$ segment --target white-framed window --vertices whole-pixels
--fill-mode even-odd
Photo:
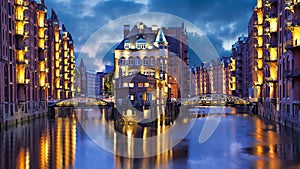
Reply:
[[[136,57],[138,58],[135,58],[135,64],[136,66],[140,66],[141,65],[141,61],[140,57]]]
[[[144,43],[136,43],[136,48],[139,49],[145,49],[146,48],[146,44]]]
[[[142,38],[141,38],[137,40],[136,43],[136,49],[140,50],[141,49],[145,49],[146,47],[146,40]]]
[[[127,38],[124,42],[124,49],[130,49],[130,42]]]
[[[133,66],[134,64],[134,58],[133,57],[129,57],[129,66]]]
[[[144,57],[143,62],[145,63],[142,63],[146,66],[150,64],[149,63],[148,57]]]

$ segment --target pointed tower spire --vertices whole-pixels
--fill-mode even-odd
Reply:
[[[158,48],[163,48],[167,46],[168,44],[168,43],[164,34],[162,30],[163,29],[159,29],[158,33],[154,42],[154,46],[156,46]]]
[[[163,32],[162,29],[159,29],[159,31],[156,37],[156,38],[155,42],[160,43],[166,43],[167,41]]]
[[[58,20],[57,14],[55,13],[54,9],[52,9],[51,14],[51,19],[54,20]]]

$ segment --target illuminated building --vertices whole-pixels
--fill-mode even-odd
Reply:
[[[74,44],[73,39],[70,33],[66,29],[63,24],[61,29],[60,25],[59,20],[57,15],[54,10],[52,10],[50,19],[48,20],[49,30],[49,34],[48,43],[49,47],[48,54],[48,64],[51,69],[50,69],[48,77],[50,86],[49,90],[49,100],[57,100],[66,99],[74,97],[75,87],[74,88],[75,76],[75,67]]]
[[[184,73],[184,69],[181,63],[174,64],[169,64],[170,58],[176,59],[179,58],[184,61],[185,65],[188,62],[187,51],[184,50],[187,39],[183,23],[181,27],[159,28],[155,25],[148,27],[139,21],[130,31],[130,25],[124,25],[124,39],[114,51],[114,85],[115,87],[114,94],[119,102],[131,100],[133,102],[137,104],[152,103],[159,104],[163,104],[164,100],[177,96],[179,92],[178,88],[172,91],[174,95],[172,97],[170,89],[171,85],[175,86],[180,83],[188,83],[188,81],[183,78],[181,73]],[[177,74],[171,72],[175,66],[182,71]],[[184,94],[188,94],[186,91]],[[178,35],[178,30],[180,31]]]
[[[255,8],[254,7],[254,12],[249,22],[248,31],[248,36],[249,38],[247,44],[248,51],[248,55],[245,59],[248,63],[248,67],[246,67],[246,70],[252,73],[248,73],[248,79],[251,79],[252,81],[247,80],[247,85],[249,89],[249,96],[252,101],[257,102],[263,106],[265,110],[260,110],[259,114],[270,117],[276,119],[277,113],[275,112],[277,104],[278,82],[277,76],[278,72],[277,60],[278,50],[278,30],[278,17],[277,13],[278,1],[276,0],[271,1],[271,0],[264,1],[262,0],[257,0],[257,4]]]
[[[54,50],[51,40],[54,39],[49,28],[47,17],[47,8],[44,3],[44,0],[39,1],[21,0],[13,0],[9,1],[2,1],[1,6],[1,39],[0,43],[1,47],[0,64],[0,78],[3,79],[0,83],[0,121],[2,126],[12,122],[19,122],[40,116],[48,111],[48,95],[52,96],[50,88],[52,84],[51,80],[53,61],[51,57]],[[69,59],[67,63],[68,78],[68,90],[72,91],[74,87],[72,84],[74,71],[75,67],[74,62],[74,48],[71,36],[64,31],[57,38],[64,38],[68,43],[65,53],[60,52],[62,56]],[[67,97],[72,97],[73,93],[69,92]]]
[[[230,58],[228,57],[222,57],[218,60],[212,60],[209,62],[203,63],[199,66],[190,69],[192,78],[190,79],[192,79],[190,83],[192,92],[191,93],[192,96],[197,95],[208,94],[212,93],[223,94],[231,94],[230,87],[230,79],[231,75],[230,68]]]
[[[300,57],[299,43],[300,37],[300,21],[299,23],[300,11],[299,2],[296,0],[265,0],[267,1],[258,0],[253,15],[250,20],[249,25],[249,37],[248,44],[249,58],[254,68],[252,71],[254,97],[260,106],[259,114],[292,127],[299,128],[300,120],[299,121],[300,107],[300,75],[299,71],[300,67]]]
[[[278,52],[278,65],[279,93],[278,97],[279,109],[279,121],[291,127],[299,129],[300,121],[300,63],[300,25],[300,5],[299,7],[300,2],[296,0],[286,0],[278,2],[279,11],[283,12],[279,14],[279,18],[281,18],[281,22],[279,22],[278,30],[283,30],[278,33],[279,41],[278,45],[280,46]]]

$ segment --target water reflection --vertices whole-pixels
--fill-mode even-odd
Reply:
[[[154,125],[142,125],[134,124],[116,125],[112,119],[112,112],[106,109],[102,109],[97,113],[90,109],[79,109],[64,116],[53,119],[44,118],[4,130],[0,131],[0,150],[1,154],[0,163],[0,168],[6,169],[15,168],[25,169],[30,168],[113,168],[121,169],[138,168],[144,169],[153,168],[178,168],[182,169],[189,168],[255,168],[259,169],[266,168],[300,168],[300,133],[283,128],[271,122],[249,115],[239,112],[231,108],[227,108],[215,113],[223,117],[221,123],[211,138],[203,144],[199,144],[198,139],[199,133],[205,121],[206,116],[200,117],[200,114],[205,114],[206,108],[200,107],[187,110],[193,116],[198,118],[195,125],[187,136],[176,146],[170,150],[152,157],[142,158],[131,158],[115,155],[105,151],[95,144],[86,134],[76,119],[76,118],[91,119],[94,125],[103,125],[105,121],[113,128],[127,136],[125,140],[119,140],[116,133],[104,127],[99,132],[104,133],[115,152],[121,151],[127,151],[128,154],[134,154],[139,153],[134,147],[138,146],[138,150],[146,154],[150,151],[144,141],[142,144],[136,144],[135,138],[145,139],[161,134],[168,130],[172,124],[168,124],[163,118]],[[163,149],[169,146],[171,142],[168,137],[162,137],[152,149]],[[120,146],[125,143],[126,146]]]
[[[0,142],[1,148],[1,153],[0,168],[8,168],[6,169],[15,168],[23,169],[36,168],[72,168],[75,166],[76,148],[76,129],[77,125],[76,121],[74,117],[66,117],[64,118],[58,118],[57,120],[49,119],[41,119],[24,124],[21,126],[10,128],[5,131],[1,131],[1,138]]]

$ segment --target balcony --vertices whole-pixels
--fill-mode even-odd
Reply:
[[[49,69],[50,68],[44,68],[39,71],[42,72],[48,73]]]
[[[27,59],[23,59],[21,60],[17,60],[17,64],[19,64],[28,65],[29,64],[29,60]]]
[[[271,77],[266,77],[265,80],[269,83],[277,83],[277,80]]]
[[[254,48],[262,48],[263,46],[259,44],[254,44]]]
[[[275,59],[271,59],[270,56],[266,56],[265,58],[265,62],[268,63],[277,63],[277,60]]]
[[[28,85],[30,83],[30,79],[21,79],[16,83],[19,85]]]
[[[295,69],[293,70],[289,70],[285,71],[284,75],[285,75],[286,78],[290,78],[291,79],[296,78],[300,78],[300,69]]]

